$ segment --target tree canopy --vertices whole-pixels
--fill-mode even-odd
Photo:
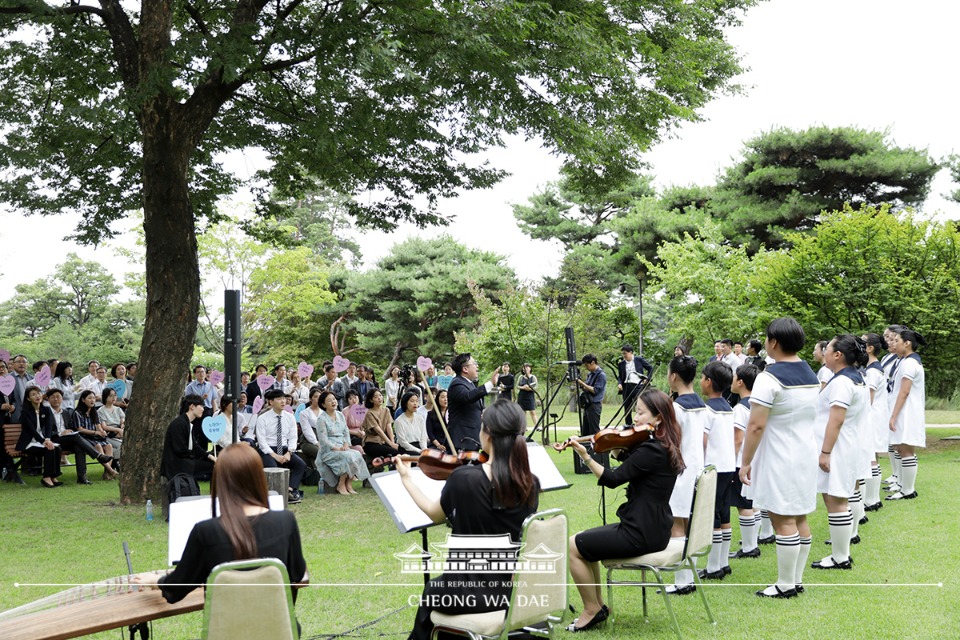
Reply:
[[[723,88],[741,68],[723,33],[754,0],[729,0],[718,3],[678,3],[673,0],[461,3],[233,0],[219,3],[143,1],[139,7],[119,1],[25,0],[0,6],[0,70],[6,82],[0,96],[0,198],[23,212],[49,214],[75,210],[83,216],[76,237],[92,243],[110,233],[110,222],[143,207],[147,305],[137,402],[133,404],[127,422],[138,425],[126,442],[120,497],[127,502],[160,496],[156,453],[181,392],[180,375],[189,363],[201,304],[196,232],[199,218],[216,218],[215,200],[235,189],[238,181],[223,168],[221,152],[256,147],[265,151],[272,164],[262,175],[285,199],[320,186],[344,194],[365,193],[368,197],[351,200],[348,210],[362,224],[385,227],[400,219],[437,224],[436,201],[466,188],[489,186],[504,174],[476,157],[511,132],[539,138],[568,160],[581,185],[600,188],[621,182],[637,165],[638,153],[676,122],[696,118],[696,110]]]
[[[808,233],[814,230],[822,212],[842,209],[845,204],[879,206],[887,204],[897,209],[919,205],[927,197],[932,179],[941,166],[924,150],[895,146],[884,132],[863,130],[855,128],[819,126],[800,131],[778,128],[745,142],[743,158],[721,172],[715,185],[703,186],[669,187],[658,197],[642,198],[634,202],[630,211],[614,221],[612,226],[617,235],[619,264],[628,264],[638,254],[655,263],[658,246],[665,241],[677,241],[686,233],[696,234],[708,218],[719,222],[722,241],[755,252],[762,248],[774,249],[787,246],[787,232],[796,231]]]

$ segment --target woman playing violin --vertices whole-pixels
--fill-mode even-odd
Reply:
[[[394,459],[403,484],[419,508],[437,523],[449,518],[453,535],[495,535],[509,533],[513,542],[519,542],[522,522],[537,510],[540,484],[530,470],[524,438],[525,422],[522,410],[514,403],[499,400],[483,412],[480,436],[482,448],[489,456],[488,462],[476,465],[465,464],[455,469],[448,478],[438,501],[427,498],[411,478],[408,464],[401,458]],[[500,603],[509,601],[511,574],[466,574],[446,573],[430,581],[425,588],[410,639],[428,639],[434,627],[430,620],[431,604],[440,604],[435,610],[453,614],[486,612],[504,608]]]
[[[612,488],[627,483],[626,502],[616,511],[620,522],[579,532],[570,538],[569,555],[570,570],[584,604],[583,614],[568,629],[572,631],[584,631],[595,627],[608,618],[609,611],[602,601],[600,567],[599,560],[632,557],[665,549],[670,539],[672,517],[669,501],[677,475],[684,467],[680,449],[681,435],[670,398],[660,390],[648,390],[641,395],[636,405],[636,423],[655,426],[649,438],[627,451],[621,457],[622,464],[614,469],[606,469],[591,458],[586,448],[576,440],[569,443],[598,479],[598,484]]]

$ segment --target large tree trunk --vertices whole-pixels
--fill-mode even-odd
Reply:
[[[143,133],[144,236],[146,249],[146,319],[131,407],[128,416],[121,468],[120,497],[124,505],[159,498],[161,491],[159,471],[164,437],[167,425],[177,414],[192,354],[198,323],[200,287],[195,221],[188,190],[189,156],[193,146],[186,141],[176,115],[176,106],[159,98],[153,107],[145,109],[141,122]]]

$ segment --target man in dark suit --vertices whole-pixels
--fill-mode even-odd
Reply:
[[[448,389],[448,427],[453,445],[457,451],[464,450],[476,451],[480,449],[481,416],[483,408],[483,397],[490,393],[498,383],[499,373],[495,370],[490,380],[480,387],[475,384],[478,377],[478,365],[468,352],[456,356],[452,364],[455,376]]]
[[[15,379],[16,385],[13,391],[10,395],[14,409],[10,416],[9,423],[14,424],[20,423],[20,417],[25,401],[25,390],[31,383],[34,376],[27,372],[27,361],[26,356],[22,354],[18,354],[12,359],[11,364],[12,372],[9,374]]]
[[[600,431],[600,422],[602,410],[602,403],[605,394],[606,376],[596,357],[591,354],[585,354],[582,359],[583,364],[589,372],[586,381],[578,379],[577,383],[586,396],[588,401],[583,411],[583,431],[581,435],[592,435]]]
[[[209,478],[213,468],[213,459],[206,451],[207,440],[202,433],[196,433],[192,423],[203,414],[205,406],[202,397],[195,395],[187,395],[181,403],[181,414],[170,423],[165,436],[161,464],[161,476],[169,480],[179,473],[183,473],[196,477]]]
[[[638,391],[653,372],[653,366],[641,356],[635,356],[632,345],[624,344],[621,350],[622,358],[618,363],[618,389],[623,398],[624,424],[628,426],[632,426],[633,411]]]
[[[112,468],[112,460],[109,456],[99,453],[90,442],[78,432],[69,429],[75,410],[69,407],[62,407],[62,390],[52,387],[43,394],[53,414],[57,435],[53,436],[53,441],[61,446],[62,451],[75,453],[77,484],[88,485],[92,484],[87,477],[87,456],[91,456],[106,467],[110,464],[110,471],[103,476],[108,479],[115,473]]]

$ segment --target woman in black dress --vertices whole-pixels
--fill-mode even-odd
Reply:
[[[481,465],[467,465],[457,468],[448,478],[438,501],[427,498],[411,478],[408,464],[397,458],[396,466],[405,487],[419,508],[437,524],[449,518],[453,535],[500,535],[508,533],[514,543],[519,542],[523,521],[537,510],[540,484],[529,469],[523,413],[515,403],[497,402],[484,410],[480,435],[482,448],[489,456],[489,461]],[[503,609],[502,603],[509,601],[511,574],[445,573],[430,581],[425,588],[410,636],[410,640],[425,640],[430,637],[433,627],[430,617],[432,609],[451,614],[480,613]]]
[[[595,627],[608,618],[609,611],[602,601],[600,567],[599,560],[632,557],[664,550],[668,545],[673,521],[669,501],[677,476],[684,468],[680,447],[681,434],[670,397],[658,390],[648,390],[641,395],[636,405],[635,424],[656,426],[649,439],[634,447],[621,458],[622,464],[614,469],[607,469],[592,459],[584,446],[576,441],[570,444],[598,479],[598,485],[613,488],[629,482],[625,502],[616,512],[620,522],[580,532],[571,537],[569,552],[570,570],[584,604],[583,613],[568,630],[583,631]]]
[[[167,602],[179,602],[198,586],[204,584],[213,568],[224,562],[256,558],[278,558],[286,567],[291,585],[306,584],[306,563],[302,553],[300,535],[296,520],[291,511],[269,511],[267,485],[260,457],[253,448],[243,442],[227,446],[220,454],[212,475],[211,490],[214,518],[197,523],[190,534],[180,561],[172,572],[158,579],[156,574],[141,574],[133,577],[134,582],[148,587],[159,588]],[[293,590],[294,601],[298,593]],[[220,510],[217,515],[218,497]]]
[[[536,377],[532,373],[532,367],[530,363],[524,363],[521,368],[521,375],[515,378],[515,388],[517,391],[517,402],[522,410],[531,418],[533,426],[537,424],[536,407],[536,390],[538,382]]]

